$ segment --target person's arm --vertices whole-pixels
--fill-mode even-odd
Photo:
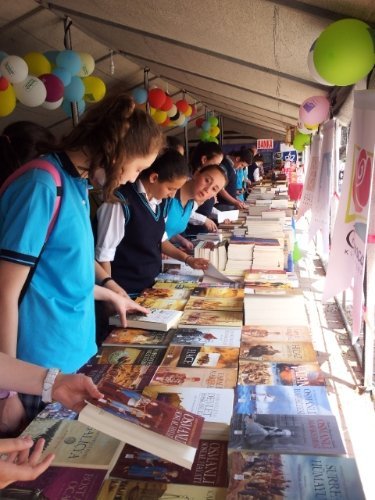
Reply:
[[[220,192],[220,196],[225,199],[228,203],[235,206],[236,208],[241,209],[246,207],[246,204],[235,198],[229,194],[225,188],[223,188]]]
[[[109,309],[110,314],[118,314],[120,318],[121,324],[123,327],[127,327],[126,314],[129,312],[136,312],[144,314],[148,314],[149,310],[141,306],[126,295],[126,296],[121,295],[113,291],[108,288],[101,286],[95,285],[94,294],[95,300],[107,302]]]
[[[51,464],[55,456],[54,454],[49,454],[40,462],[40,458],[42,454],[45,441],[44,439],[39,439],[30,455],[30,450],[33,446],[34,442],[30,436],[22,437],[8,439],[0,439],[0,455],[7,455],[6,459],[1,460],[0,475],[0,489],[4,488],[8,485],[15,481],[30,481],[35,479],[47,469]]]
[[[163,241],[161,245],[162,253],[172,258],[183,262],[188,265],[194,269],[200,269],[205,270],[208,266],[208,260],[200,258],[196,258],[177,248],[168,240],[167,241]]]
[[[187,239],[180,234],[173,236],[170,241],[173,243],[178,245],[184,249],[188,251],[193,250],[194,246],[192,242]]]

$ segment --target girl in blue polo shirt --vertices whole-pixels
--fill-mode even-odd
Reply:
[[[94,297],[99,300],[110,300],[123,316],[126,310],[141,310],[123,291],[123,296],[108,289],[121,291],[100,266],[94,267],[94,248],[87,195],[88,179],[95,185],[102,185],[104,199],[114,199],[113,192],[120,184],[135,181],[140,172],[153,162],[163,144],[163,135],[151,117],[141,110],[136,109],[132,100],[125,92],[117,91],[89,108],[77,126],[44,157],[60,171],[63,188],[61,205],[56,223],[41,254],[56,197],[56,185],[50,173],[40,169],[30,170],[13,182],[0,198],[0,308],[2,320],[0,327],[0,351],[24,360],[47,367],[56,367],[65,372],[74,372],[96,352],[95,335]],[[16,396],[0,402],[0,422],[14,430],[25,415],[20,399]],[[18,304],[21,291],[31,268],[36,268],[22,301]],[[25,404],[30,411],[29,417],[34,416],[40,401]],[[95,287],[95,281],[101,283],[104,277],[106,287]]]

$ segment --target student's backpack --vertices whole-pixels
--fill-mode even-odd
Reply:
[[[59,170],[51,163],[49,161],[38,158],[30,161],[14,171],[4,182],[0,188],[0,198],[12,182],[28,171],[37,168],[49,172],[53,179],[56,185],[56,196],[53,213],[49,224],[46,236],[45,241],[39,255],[36,260],[35,265],[31,268],[20,295],[19,302],[20,304],[31,281],[33,275],[47,242],[56,222],[60,210],[62,191],[62,179]]]

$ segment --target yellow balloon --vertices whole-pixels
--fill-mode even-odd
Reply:
[[[164,111],[160,110],[156,110],[153,116],[154,121],[158,124],[161,124],[166,121],[167,117],[167,113]]]
[[[16,97],[14,89],[12,85],[9,85],[7,89],[3,91],[0,91],[0,117],[4,117],[7,116],[12,113],[15,108],[16,104]]]
[[[104,82],[100,78],[93,76],[89,76],[82,79],[85,88],[84,97],[85,102],[97,102],[101,100],[105,96],[106,90],[106,86]]]
[[[192,115],[192,112],[193,110],[191,105],[189,105],[187,110],[184,113],[185,116],[188,117]]]
[[[220,132],[220,128],[216,126],[212,127],[211,126],[210,132],[210,134],[213,138],[214,137],[218,136]]]
[[[43,74],[51,73],[52,67],[51,69],[51,64],[44,54],[36,52],[30,52],[23,57],[28,66],[29,70],[29,74],[37,77]]]
[[[156,109],[151,106],[150,106],[149,110],[150,116],[151,116],[153,117],[156,112]]]
[[[319,125],[320,124],[308,125],[304,123],[304,126],[306,129],[314,131],[318,129]]]

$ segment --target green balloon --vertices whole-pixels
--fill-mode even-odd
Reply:
[[[209,141],[210,136],[209,132],[203,130],[199,135],[199,137],[202,142],[206,142]]]
[[[375,62],[374,45],[369,26],[364,22],[354,19],[343,19],[328,26],[319,36],[315,44],[313,58],[315,67],[319,75],[325,80],[337,86],[342,86],[354,84],[366,76],[372,69]]]
[[[208,119],[209,124],[210,122],[211,127],[212,127],[218,126],[218,118],[214,116],[210,116]]]
[[[310,135],[307,134],[297,133],[294,138],[293,143],[293,147],[298,151],[303,151],[305,145],[309,144],[310,142]]]

